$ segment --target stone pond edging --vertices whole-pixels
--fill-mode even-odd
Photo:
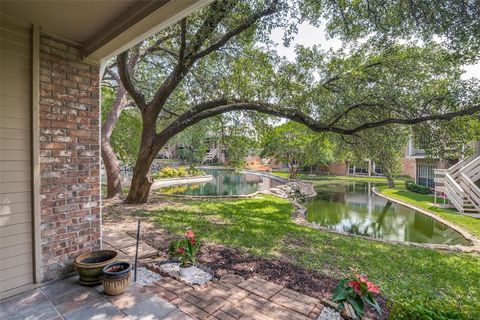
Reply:
[[[466,230],[461,227],[430,212],[424,209],[415,206],[406,202],[385,195],[379,191],[375,187],[371,189],[375,194],[383,198],[411,209],[419,212],[424,215],[428,216],[433,219],[449,227],[462,235],[466,239],[472,242],[473,245],[480,248],[480,240],[472,234]]]
[[[307,212],[307,208],[297,202],[291,201],[296,208],[292,215],[292,220],[299,225],[335,234],[379,242],[390,244],[397,244],[420,248],[424,248],[448,251],[452,252],[473,253],[480,253],[480,242],[476,237],[455,225],[448,222],[443,222],[444,220],[430,213],[426,214],[428,216],[444,224],[458,232],[468,240],[472,242],[473,246],[454,246],[439,244],[416,243],[393,240],[380,239],[348,233],[331,229],[311,223],[306,218]],[[372,188],[375,194],[402,205],[406,205],[400,201],[386,197],[378,193],[378,191]],[[408,205],[406,206],[425,215],[426,211],[411,205]]]
[[[163,187],[179,185],[195,183],[199,183],[211,181],[214,177],[211,175],[204,175],[200,176],[184,177],[172,178],[160,179],[156,179],[152,185],[151,190],[157,189]]]
[[[375,194],[388,200],[409,208],[429,217],[449,227],[459,233],[466,239],[472,243],[472,246],[451,245],[439,244],[418,243],[393,240],[380,239],[334,230],[309,222],[306,218],[307,212],[307,208],[297,201],[293,201],[289,196],[290,191],[298,189],[305,198],[313,197],[317,194],[314,188],[314,183],[303,180],[293,180],[277,176],[269,173],[252,171],[242,171],[242,173],[254,174],[282,182],[285,184],[263,191],[259,191],[246,195],[224,195],[198,196],[156,193],[161,196],[189,199],[239,199],[252,198],[261,194],[267,194],[272,195],[289,200],[295,206],[295,210],[292,214],[292,220],[299,225],[335,234],[390,244],[399,244],[414,247],[441,250],[453,252],[474,253],[480,253],[480,240],[464,229],[425,210],[399,200],[394,199],[384,195],[374,188],[371,189]]]
[[[284,184],[267,190],[259,191],[245,195],[212,195],[198,196],[192,195],[168,194],[157,192],[157,195],[169,197],[189,199],[236,199],[251,198],[261,194],[270,194],[284,198],[288,198],[287,195],[290,189],[299,189],[305,197],[312,197],[316,195],[312,182],[297,180],[292,180],[274,175],[266,172],[242,170],[241,173],[256,175],[264,177],[284,183]],[[211,179],[204,181],[197,181],[192,178],[174,178],[170,179],[177,181],[182,179],[186,181],[183,184],[211,181]],[[213,178],[213,176],[210,175],[201,177],[209,177]],[[213,167],[198,167],[205,169]],[[214,167],[216,169],[222,169],[224,168]],[[157,186],[158,188],[162,186]]]

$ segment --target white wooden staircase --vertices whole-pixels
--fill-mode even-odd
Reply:
[[[477,155],[459,162],[448,169],[435,169],[435,191],[445,194],[451,203],[460,213],[475,217],[480,218],[480,189],[475,183],[480,180],[480,156],[478,153]]]
[[[218,147],[217,149],[216,147],[212,149],[203,157],[202,162],[204,164],[208,163],[212,163],[212,162],[218,155]]]
[[[170,151],[170,146],[167,145],[167,146],[161,149],[158,155],[159,158],[166,159],[171,159],[173,158],[173,154],[171,150]]]

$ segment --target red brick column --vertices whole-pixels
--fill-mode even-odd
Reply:
[[[100,248],[100,193],[99,100],[99,66],[85,63],[80,61],[80,52],[73,46],[42,34],[40,53],[40,138],[41,187],[40,185],[41,218],[42,280],[48,280],[73,270],[72,262],[79,254]]]
[[[416,179],[416,160],[412,158],[403,157],[401,161],[401,175],[411,177],[412,179]]]

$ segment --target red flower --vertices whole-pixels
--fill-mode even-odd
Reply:
[[[194,238],[192,238],[188,241],[190,241],[191,245],[195,245],[196,241]]]
[[[195,235],[192,230],[187,230],[186,235],[186,237],[190,239],[194,239],[195,237]]]
[[[185,248],[183,247],[179,247],[177,250],[177,251],[179,254],[183,254],[185,252]]]
[[[378,294],[380,293],[380,291],[379,287],[374,284],[371,282],[367,281],[366,283],[367,285],[367,289],[368,291],[373,293]]]
[[[354,289],[354,290],[357,294],[361,292],[360,285],[361,284],[357,281],[350,281],[348,284],[348,286]]]

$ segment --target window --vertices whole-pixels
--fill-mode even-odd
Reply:
[[[368,175],[368,162],[366,161],[364,162],[357,163],[353,164],[350,164],[348,168],[348,174],[351,175]]]
[[[382,175],[384,174],[383,169],[383,168],[379,166],[375,166],[375,170],[374,171],[376,175]]]
[[[431,188],[435,188],[434,177],[434,170],[435,166],[431,165],[419,165],[418,168],[417,178],[417,183],[420,185],[427,186]]]

